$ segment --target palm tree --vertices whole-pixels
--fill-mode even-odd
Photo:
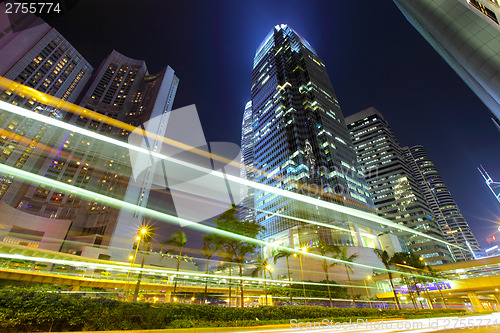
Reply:
[[[289,286],[290,305],[293,305],[292,290],[291,280],[291,276],[289,262],[289,257],[293,255],[294,254],[290,251],[285,249],[280,249],[274,256],[274,264],[276,265],[278,260],[282,258],[286,258],[287,266],[288,279],[290,283]]]
[[[390,267],[390,256],[387,251],[378,249],[374,249],[374,251],[377,256],[383,264],[387,270],[390,283],[391,287],[394,297],[396,303],[397,309],[401,309],[401,307],[394,287],[392,273]]]
[[[447,306],[446,301],[442,293],[441,289],[439,285],[439,281],[437,279],[441,277],[441,274],[440,274],[430,266],[428,264],[426,267],[428,271],[429,276],[430,276],[434,279],[432,280],[436,285],[438,290],[443,301],[443,306],[444,304],[445,309],[447,309]]]
[[[177,231],[173,233],[172,232],[171,238],[168,240],[164,242],[165,243],[163,244],[175,246],[173,247],[179,250],[179,251],[177,263],[177,268],[176,270],[178,274],[180,267],[180,262],[182,254],[183,248],[187,241],[187,238],[185,233],[181,231]],[[176,276],[174,284],[174,288],[172,297],[175,297],[176,293],[177,282],[177,278]]]
[[[358,255],[355,253],[349,256],[347,254],[347,246],[343,246],[336,254],[337,254],[337,259],[343,261],[351,291],[351,293],[352,303],[354,307],[354,297],[351,280],[350,277],[349,271],[350,269],[352,273],[352,268],[350,264],[348,264],[354,262]],[[338,263],[334,263],[330,266],[334,266]]]
[[[205,274],[208,275],[209,269],[210,259],[214,257],[216,253],[220,250],[220,247],[216,244],[215,244],[209,239],[211,235],[205,235],[204,237],[204,241],[202,245],[202,247],[201,254],[205,257],[207,261]],[[205,304],[206,302],[207,296],[208,282],[208,278],[206,275],[205,277],[204,301]]]
[[[325,257],[328,253],[333,253],[331,254],[339,253],[340,251],[339,247],[334,245],[328,245],[323,242],[324,241],[319,241],[318,246],[312,249],[312,251],[314,251],[318,252],[321,256]],[[333,306],[332,301],[331,292],[329,282],[329,276],[328,271],[331,266],[331,263],[330,265],[324,257],[322,264],[322,267],[324,271],[327,285],[330,305],[331,308]]]
[[[266,281],[266,272],[267,270],[270,274],[272,280],[272,268],[270,264],[268,263],[267,259],[257,258],[256,261],[256,267],[252,272],[252,277],[256,277],[257,276],[262,272],[264,277],[264,283],[265,301],[266,307],[268,304],[267,292]]]
[[[428,298],[430,304],[430,308],[433,309],[434,309],[434,306],[430,295],[428,290],[426,286],[426,282],[427,278],[423,277],[417,277],[413,279],[415,279],[417,283],[421,283],[423,286]],[[417,287],[418,289],[418,286]]]
[[[232,262],[238,264],[240,280],[239,280],[241,303],[241,307],[244,307],[244,301],[243,268],[248,257],[256,252],[258,245],[254,243],[245,242],[239,239],[220,235],[214,235],[215,242],[220,245]],[[251,238],[256,238],[265,228],[255,221],[239,221],[236,215],[238,207],[233,204],[231,208],[223,213],[219,218],[214,220],[218,229],[234,233]]]
[[[232,287],[231,285],[232,281],[231,277],[232,275],[232,264],[233,266],[232,260],[229,256],[222,254],[219,256],[224,259],[225,263],[217,267],[217,270],[222,270],[222,271],[227,268],[229,269],[229,274],[228,272],[229,277],[228,282],[228,297],[229,301],[228,306],[231,307]]]

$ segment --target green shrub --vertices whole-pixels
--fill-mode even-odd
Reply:
[[[326,318],[336,321],[347,321],[351,318],[419,318],[433,316],[465,315],[465,310],[415,310],[334,308],[307,306],[286,306],[246,308],[231,308],[206,305],[171,304],[129,303],[107,299],[76,299],[64,294],[12,287],[0,290],[0,332],[68,331],[123,330],[207,327],[249,326],[266,324],[289,323],[290,319],[309,321]]]
[[[43,263],[36,263],[34,267],[37,270],[46,270],[48,266],[47,264]]]

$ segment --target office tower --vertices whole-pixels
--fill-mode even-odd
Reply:
[[[0,29],[5,32],[0,38],[0,75],[6,78],[67,101],[74,102],[90,78],[93,69],[90,65],[62,35],[34,15],[20,15],[12,27],[4,10],[0,10]],[[0,161],[4,164],[25,170],[32,170],[36,168],[39,162],[39,145],[48,145],[53,140],[52,127],[13,114],[0,112],[0,125],[2,129]],[[0,91],[0,100],[58,119],[63,119],[66,113],[62,110],[47,107],[32,98],[25,97],[8,91]],[[16,183],[12,185],[13,178],[9,177],[3,177],[0,181],[0,199],[5,201],[15,206],[18,196],[20,184]],[[23,137],[33,140],[29,147],[14,146],[11,142],[17,142]],[[0,8],[5,9],[5,4],[1,4]],[[11,184],[14,188],[9,191]],[[14,33],[13,29],[20,30]]]
[[[92,73],[92,67],[62,35],[34,15],[17,15],[11,23],[5,12],[5,4],[0,4],[0,30],[3,32],[0,37],[0,75],[6,78],[69,102],[75,102],[78,96],[82,92]],[[1,174],[0,179],[0,214],[2,218],[0,233],[4,242],[44,248],[58,251],[72,222],[63,215],[57,215],[56,209],[47,207],[43,215],[36,216],[14,209],[19,207],[29,186],[25,183],[8,174]],[[43,174],[40,169],[49,150],[57,150],[60,132],[53,126],[23,117],[15,113],[10,113],[0,108],[0,163],[25,171]],[[0,100],[58,120],[64,119],[68,114],[64,111],[41,104],[42,99],[28,97],[9,90],[0,90]],[[38,198],[34,200],[27,208],[40,208]],[[57,194],[53,199],[58,200]],[[55,224],[54,218],[58,219]]]
[[[423,193],[432,211],[434,218],[438,223],[444,235],[445,240],[460,247],[451,247],[451,252],[456,261],[460,261],[471,260],[481,253],[481,249],[469,226],[452,197],[438,171],[422,146],[403,147],[404,152]]]
[[[406,160],[403,150],[394,135],[388,123],[379,111],[372,107],[345,118],[350,132],[357,155],[358,160],[365,170],[366,179],[378,214],[397,223],[422,232],[435,238],[442,240],[443,236],[436,220],[432,217],[432,213]],[[446,245],[425,237],[413,234],[397,234],[405,241],[407,248],[424,258],[429,264],[436,264],[452,262],[449,250]]]
[[[500,120],[500,4],[497,0],[393,0],[409,21],[446,61],[492,112],[492,119],[498,128]]]
[[[253,136],[252,109],[252,102],[248,101],[245,107],[242,124],[241,151],[241,159],[240,178],[252,181],[254,180],[253,163],[253,144],[252,140]],[[241,207],[239,215],[239,219],[249,221],[254,219],[254,189],[251,187],[244,187],[242,195],[243,200],[240,205]]]
[[[252,117],[248,121],[253,124],[252,143],[253,155],[251,160],[257,171],[254,176],[255,182],[299,193],[345,206],[370,212],[374,211],[368,188],[358,164],[339,104],[331,84],[325,65],[308,42],[287,25],[282,24],[274,27],[256,51],[252,73]],[[315,244],[320,240],[331,243],[363,246],[358,230],[352,220],[314,206],[261,190],[255,189],[255,219],[267,229],[262,236],[267,241],[298,248],[303,244]],[[340,225],[350,228],[351,232],[309,225],[303,222],[308,220],[321,221],[333,225]],[[372,236],[378,226],[370,225],[367,232]]]

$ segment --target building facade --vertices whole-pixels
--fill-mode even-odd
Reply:
[[[246,112],[244,120],[244,131],[251,130],[252,143],[244,146],[251,146],[252,154],[249,160],[255,170],[253,177],[255,182],[305,195],[328,202],[368,212],[374,212],[373,204],[362,172],[358,164],[339,104],[331,84],[325,65],[308,42],[287,25],[276,25],[258,48],[255,55],[252,74],[251,105],[251,116]],[[319,240],[329,244],[340,244],[354,246],[376,246],[376,231],[381,228],[374,223],[355,221],[345,214],[341,214],[267,191],[254,189],[254,218],[266,228],[262,238],[271,243],[298,248],[303,245],[314,246]],[[325,226],[311,225],[308,221],[322,222]],[[245,141],[250,133],[244,132]]]
[[[411,169],[408,165],[403,150],[394,135],[388,123],[380,112],[372,107],[345,118],[351,135],[359,163],[364,167],[367,182],[378,214],[398,224],[403,225],[440,240],[444,240],[442,232],[436,220],[432,217],[432,212],[415,178]],[[396,232],[397,236],[404,240],[403,246],[424,258],[425,262],[432,264],[448,263],[453,261],[448,246],[435,240],[419,235],[402,232]]]
[[[434,218],[438,223],[444,235],[445,241],[461,247],[451,247],[451,252],[455,261],[474,260],[476,256],[481,254],[481,249],[467,222],[457,206],[435,166],[422,146],[403,147],[404,152],[423,193],[432,211]]]
[[[19,106],[100,135],[101,139],[69,130],[0,110],[2,148],[1,163],[56,181],[145,207],[156,200],[150,200],[151,183],[146,179],[132,179],[132,166],[127,148],[111,144],[104,139],[108,137],[126,143],[130,133],[130,126],[139,127],[155,117],[162,124],[156,127],[153,121],[144,128],[151,133],[160,135],[166,129],[166,115],[171,109],[179,81],[172,68],[168,67],[153,75],[149,74],[144,61],[132,59],[114,51],[104,60],[96,72],[92,76],[92,68],[75,49],[55,30],[32,15],[21,15],[12,27],[7,17],[1,17],[0,24],[5,33],[0,39],[1,75],[7,78],[46,94],[74,103],[96,112],[96,116],[86,116],[48,107],[42,104],[43,98],[38,100],[5,90],[0,92],[0,97],[3,101]],[[1,211],[18,217],[18,221],[2,226],[2,233],[6,234],[10,242],[44,247],[47,241],[43,239],[45,234],[64,234],[57,250],[92,257],[108,258],[111,254],[112,241],[126,237],[129,249],[133,247],[135,236],[134,231],[144,220],[142,216],[132,213],[135,220],[131,221],[120,210],[98,200],[89,200],[74,196],[70,191],[62,191],[43,184],[31,184],[17,180],[10,175],[1,175],[0,196],[3,203],[15,208],[23,214],[12,214],[7,207]],[[30,215],[35,217],[32,221],[40,221],[40,228],[32,224],[32,230],[26,226]],[[157,136],[149,142],[154,147],[159,145]],[[46,220],[53,220],[54,224],[48,230]],[[100,116],[117,121],[114,125]],[[54,231],[54,226],[65,229]],[[125,229],[130,235],[125,236]]]
[[[500,129],[500,3],[496,0],[393,0],[408,20],[445,60],[491,111],[494,123]]]
[[[240,178],[252,181],[254,180],[253,161],[253,133],[252,110],[252,102],[250,101],[246,104],[243,116],[242,125],[241,148],[241,159]],[[242,190],[246,193],[241,193],[243,200],[240,205],[241,207],[239,215],[239,220],[254,220],[254,189],[251,187],[246,187]]]

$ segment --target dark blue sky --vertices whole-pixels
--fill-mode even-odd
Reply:
[[[250,96],[250,77],[255,50],[273,26],[282,23],[288,24],[309,41],[325,64],[345,116],[371,106],[378,108],[389,122],[402,145],[424,145],[479,241],[484,247],[486,236],[495,231],[500,219],[500,205],[489,191],[476,168],[482,163],[492,177],[500,181],[500,133],[493,127],[487,109],[453,71],[407,21],[391,1],[340,0],[280,1],[192,1],[152,0],[148,1],[114,0],[86,0],[81,2],[68,13],[51,23],[73,44],[94,67],[113,49],[133,58],[145,60],[152,74],[169,64],[181,80],[175,101],[174,108],[196,104],[208,141],[227,141],[239,143],[243,109]]]

